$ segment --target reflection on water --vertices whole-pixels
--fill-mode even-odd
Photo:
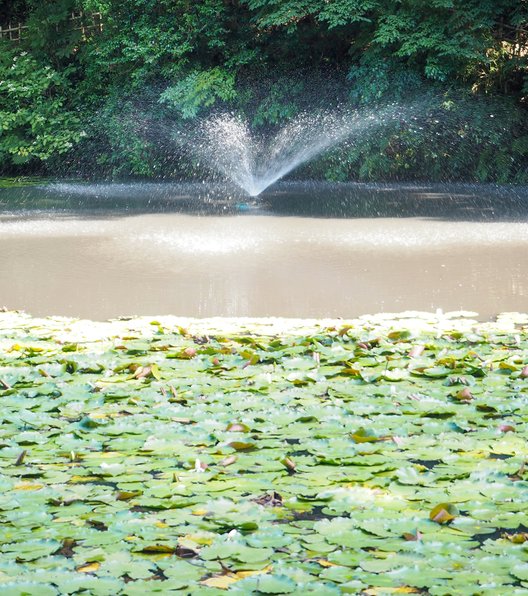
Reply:
[[[230,316],[349,317],[368,312],[414,310],[475,310],[485,317],[507,310],[526,310],[528,283],[525,273],[528,254],[528,196],[525,189],[475,186],[318,185],[280,184],[254,204],[217,186],[160,184],[60,184],[49,187],[0,190],[0,272],[2,279],[0,306],[25,309],[34,314],[74,315],[98,319],[130,314],[173,314],[189,316]]]
[[[0,188],[0,206],[3,217],[23,213],[25,217],[47,217],[51,211],[57,216],[80,215],[111,217],[144,213],[183,213],[197,215],[267,214],[327,218],[417,217],[469,221],[514,221],[528,218],[528,187],[463,184],[405,184],[315,183],[283,182],[276,184],[257,198],[251,198],[235,187],[209,183],[84,183],[62,182],[38,186],[28,186],[17,188]]]

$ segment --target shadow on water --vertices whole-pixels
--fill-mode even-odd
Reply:
[[[209,183],[85,183],[56,182],[51,184],[0,189],[0,221],[59,218],[64,219],[106,219],[145,214],[174,213],[201,216],[266,215],[345,219],[374,218],[420,218],[447,221],[528,221],[528,187],[466,184],[381,184],[305,182],[280,182],[255,199],[232,187]]]
[[[458,184],[348,184],[317,184],[311,192],[302,186],[282,189],[279,185],[262,197],[263,206],[278,215],[289,215],[324,218],[415,218],[436,219],[446,221],[516,221],[528,219],[528,188],[524,187]]]

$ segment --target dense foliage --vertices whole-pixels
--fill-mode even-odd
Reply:
[[[424,314],[419,318],[377,316],[325,326],[301,321],[229,322],[147,318],[98,323],[60,318],[39,320],[20,313],[0,313],[0,395],[2,403],[0,586],[5,594],[126,596],[177,593],[206,596],[226,594],[359,595],[414,594],[476,596],[525,595],[528,589],[526,440],[528,405],[528,317],[512,314],[492,323]]]
[[[42,167],[82,174],[159,176],[183,174],[188,166],[172,141],[173,131],[217,109],[244,114],[256,128],[274,128],[299,112],[346,103],[353,107],[418,101],[417,126],[396,122],[357,147],[340,147],[338,159],[331,155],[311,166],[311,173],[337,179],[419,178],[526,181],[528,158],[528,3],[517,0],[332,0],[204,0],[198,3],[181,0],[54,0],[44,3],[37,0],[0,0],[0,26],[19,20],[28,25],[21,44],[0,40],[0,166],[3,171],[34,171]],[[101,13],[102,30],[93,26],[93,13]],[[71,11],[84,11],[81,21],[70,20]]]

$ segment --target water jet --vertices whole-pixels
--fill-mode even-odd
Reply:
[[[398,105],[392,105],[376,110],[357,110],[343,109],[332,111],[300,114],[276,130],[268,134],[253,130],[248,121],[241,116],[227,113],[214,115],[202,122],[191,139],[186,140],[186,148],[217,176],[233,183],[252,197],[256,197],[273,184],[304,164],[345,142],[352,143],[360,141],[364,134],[372,134],[376,128],[398,120],[405,121],[411,110]]]

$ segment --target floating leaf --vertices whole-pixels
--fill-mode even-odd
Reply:
[[[230,587],[229,586],[240,579],[234,575],[222,575],[208,578],[200,582],[202,585],[215,588],[226,590]]]
[[[290,578],[280,575],[265,575],[258,578],[257,587],[258,591],[267,594],[287,594],[295,591],[297,585]]]
[[[318,559],[316,562],[323,567],[330,567],[337,566],[337,564],[327,561],[329,560],[322,559]]]
[[[423,375],[427,377],[438,379],[447,377],[452,372],[451,369],[447,368],[443,366],[437,366],[435,367],[426,368],[422,370]]]
[[[230,432],[240,432],[247,433],[251,431],[250,427],[245,424],[236,422],[237,423],[232,423],[228,424],[226,430]]]
[[[512,567],[511,570],[511,574],[516,578],[523,581],[528,581],[528,563],[524,563],[522,564],[518,564]]]
[[[463,402],[469,402],[473,399],[473,395],[469,388],[467,387],[457,392],[455,396],[454,396],[456,400]]]
[[[390,587],[388,585],[387,587],[373,588],[369,588],[361,592],[366,596],[384,596],[388,594],[417,594],[422,593],[420,589],[409,586]]]
[[[416,345],[410,350],[408,354],[409,358],[417,358],[422,355],[425,349],[425,346],[421,345]]]
[[[350,434],[351,439],[356,443],[370,443],[380,441],[384,439],[377,436],[370,430],[366,429],[362,427],[356,431]]]
[[[418,542],[422,540],[423,536],[423,535],[420,531],[416,530],[412,532],[407,532],[403,534],[403,538],[407,541],[416,541]]]
[[[168,545],[160,544],[152,544],[154,545],[149,545],[142,548],[141,551],[143,553],[148,554],[167,553],[172,554],[176,552],[176,547]]]
[[[80,566],[75,570],[81,573],[93,573],[97,571],[100,567],[101,566],[99,562],[91,562]]]
[[[450,522],[455,519],[458,514],[458,509],[453,504],[447,503],[441,503],[433,508],[430,512],[429,519],[439,524],[446,524]]]
[[[248,451],[253,450],[257,448],[257,446],[255,443],[251,442],[235,441],[231,441],[233,442],[228,443],[228,446],[236,450],[237,451]]]
[[[219,463],[220,466],[226,467],[230,465],[231,465],[237,461],[237,457],[235,455],[231,455],[221,460]]]
[[[142,494],[141,491],[119,491],[116,495],[116,499],[119,501],[127,501]]]
[[[506,424],[503,424],[499,425],[499,431],[503,433],[512,432],[516,431],[515,430],[515,427],[512,425]]]

